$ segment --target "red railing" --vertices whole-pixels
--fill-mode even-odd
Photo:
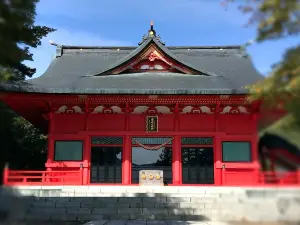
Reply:
[[[4,171],[3,182],[6,185],[39,185],[43,186],[52,185],[83,185],[83,169],[59,171],[25,171],[11,170],[5,167]],[[300,186],[300,170],[296,171],[290,172],[259,172],[257,179],[254,179],[253,185],[248,183],[250,182],[247,182],[246,186],[250,185],[251,186]],[[236,186],[243,186],[243,181],[237,181]],[[232,185],[226,184],[226,180],[222,185],[223,186]]]
[[[81,168],[77,170],[57,171],[25,171],[11,170],[7,168],[4,169],[3,183],[6,185],[62,185],[82,185],[83,183],[83,171]]]
[[[260,172],[259,177],[258,183],[264,185],[277,185],[282,186],[291,185],[295,185],[300,186],[300,170],[296,171],[288,172],[278,172],[280,171],[274,172],[268,171],[264,172]]]

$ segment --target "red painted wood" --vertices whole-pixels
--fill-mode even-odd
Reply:
[[[245,105],[245,101],[247,100],[247,95],[232,95],[224,97],[224,95],[153,95],[156,97],[154,99],[152,95],[94,95],[90,96],[86,95],[64,95],[64,96],[52,94],[36,94],[12,93],[8,93],[6,96],[0,96],[1,100],[2,99],[10,105],[14,105],[17,107],[15,104],[28,105],[27,101],[31,101],[35,103],[34,107],[35,105],[48,111],[48,107],[46,107],[45,102],[53,101],[52,107],[55,109],[55,107],[59,107],[66,104],[72,105],[81,104],[83,107],[85,102],[89,102],[90,106],[94,105],[109,104],[124,104],[128,103],[133,104],[157,104],[162,105],[170,104],[191,105],[198,105],[196,104],[204,105],[215,104],[218,102],[223,105]],[[85,100],[83,102],[82,96],[85,96]]]
[[[179,130],[182,131],[193,131],[210,132],[214,132],[215,128],[215,119],[214,115],[194,114],[186,114],[182,115],[181,113],[179,120]]]
[[[283,156],[292,162],[294,162],[296,164],[300,164],[300,157],[298,157],[292,154],[285,149],[274,149],[270,150],[271,152],[272,153],[273,153],[275,158],[277,158]]]
[[[225,114],[227,115],[219,115],[218,124],[218,131],[222,132],[226,132],[229,135],[253,134],[253,133],[257,132],[255,124],[253,122],[251,115],[231,115]]]
[[[181,137],[179,136],[175,136],[173,141],[172,154],[172,171],[173,183],[174,185],[178,185],[182,184],[182,172],[180,162],[181,164],[181,146],[180,141],[181,143]]]
[[[76,134],[78,131],[83,130],[84,130],[85,125],[84,124],[85,118],[84,114],[55,114],[53,117],[53,125],[54,123],[53,133]]]
[[[11,170],[6,167],[3,183],[9,186],[18,185],[23,185],[27,186],[29,185],[42,186],[65,185],[85,185],[83,181],[84,178],[83,173],[83,169],[74,169],[62,170],[62,169],[49,172],[50,171],[23,171]],[[240,186],[257,187],[261,186],[270,187],[276,187],[280,186],[285,187],[300,187],[300,170],[291,172],[259,172],[258,176],[253,176],[245,169],[239,172],[229,169],[223,169],[222,172],[222,184],[225,186]],[[189,183],[189,185],[177,184],[173,184],[169,186],[191,186]],[[100,184],[106,186],[119,186],[119,184]],[[192,186],[213,186],[215,185],[192,185]],[[134,185],[128,184],[128,186],[138,186],[138,184]]]
[[[72,170],[67,170],[45,171],[26,171],[8,170],[8,176],[7,174],[6,179],[5,183],[8,185],[82,185],[83,173],[82,169]]]
[[[217,171],[217,176],[221,176],[221,181],[222,185],[232,185],[247,184],[256,185],[258,182],[257,177],[260,166],[257,160],[252,158],[251,162],[244,163],[228,162],[222,162],[222,149],[221,151],[223,141],[248,141],[253,143],[253,135],[222,135],[224,136],[219,136],[218,140],[219,150],[218,148],[219,153],[218,158],[215,164],[215,168]],[[244,177],[248,180],[243,183],[242,177]]]
[[[83,160],[82,166],[83,168],[83,184],[87,184],[89,183],[90,171],[91,153],[91,141],[89,136],[86,136],[84,143]],[[83,166],[86,165],[88,166]]]
[[[30,115],[30,113],[42,111],[50,111],[47,117],[41,117],[42,120],[48,119],[49,137],[49,144],[48,159],[46,165],[47,170],[57,170],[61,168],[65,170],[72,169],[79,169],[81,163],[83,166],[83,178],[82,183],[89,184],[91,152],[90,137],[94,135],[97,136],[123,136],[125,141],[123,147],[123,158],[122,185],[131,185],[131,144],[130,137],[135,136],[167,136],[178,137],[178,140],[174,140],[173,149],[173,184],[182,185],[181,162],[181,147],[179,137],[185,136],[190,136],[195,137],[199,136],[214,137],[214,149],[215,167],[214,171],[215,177],[215,185],[226,185],[226,179],[230,184],[234,183],[235,176],[238,182],[240,176],[258,176],[259,168],[257,149],[257,122],[260,117],[255,110],[255,106],[245,105],[245,95],[234,95],[230,96],[212,95],[190,95],[188,96],[178,95],[95,95],[91,96],[85,95],[54,95],[9,93],[5,98],[5,102],[9,102],[9,106],[15,107],[26,115]],[[226,163],[226,169],[222,170],[221,142],[230,140],[243,141],[251,141],[252,145],[252,149],[253,163],[232,164]],[[54,162],[54,140],[84,140],[84,156],[83,161],[77,162]],[[145,132],[145,121],[147,114],[133,114],[131,113],[134,108],[142,105],[153,106],[168,106],[173,114],[161,114],[157,113],[159,120],[158,133],[149,133]],[[200,105],[207,106],[216,114],[203,114],[199,113],[183,114],[178,113],[186,106],[193,106],[198,109]],[[95,114],[91,113],[95,107],[102,105],[109,109],[112,105],[121,107],[123,113],[119,114]],[[64,105],[69,107],[78,106],[82,109],[83,114],[54,114],[51,112]],[[247,114],[220,114],[224,108],[229,105],[233,106],[231,110],[237,110],[236,105],[243,105],[249,108],[251,113]],[[34,103],[32,108],[29,109],[23,102],[28,102]],[[44,103],[51,101],[51,107]]]
[[[130,175],[131,171],[131,167],[130,163],[131,159],[130,160],[131,152],[131,140],[130,136],[126,135],[124,138],[123,156],[122,157],[122,184],[124,185],[128,185],[131,183],[131,179]]]
[[[125,130],[125,114],[91,114],[88,120],[88,127],[90,131],[110,131]]]

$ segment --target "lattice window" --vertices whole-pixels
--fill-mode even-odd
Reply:
[[[93,136],[91,139],[91,144],[94,145],[119,145],[123,144],[123,137],[118,137],[102,136]]]
[[[213,145],[213,138],[211,137],[183,137],[181,140],[181,144],[184,145]]]
[[[136,144],[136,140],[139,144],[140,143],[144,145],[160,145],[165,143],[168,142],[168,144],[172,144],[172,137],[136,137],[132,138],[132,144]]]

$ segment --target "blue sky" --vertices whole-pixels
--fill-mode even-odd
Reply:
[[[220,5],[220,0],[153,0],[149,1],[131,0],[122,1],[120,0],[111,0],[107,1],[99,0],[40,0],[37,6],[37,11],[36,24],[41,25],[45,25],[57,29],[57,31],[50,34],[42,40],[42,45],[38,48],[32,50],[34,61],[27,64],[38,69],[34,77],[40,76],[46,70],[55,54],[55,47],[48,44],[50,39],[57,43],[67,45],[130,46],[134,46],[138,43],[149,28],[150,20],[153,20],[155,29],[162,39],[168,45],[177,45],[181,46],[188,45],[195,45],[199,46],[212,45],[240,45],[245,43],[250,40],[255,38],[256,32],[255,26],[246,28],[247,16],[243,14],[237,9],[237,5],[232,4],[226,9]],[[262,44],[255,44],[247,49],[252,58],[255,67],[265,76],[270,70],[271,65],[279,61],[284,50],[292,46],[296,45],[296,37],[283,40],[275,41],[269,41]]]

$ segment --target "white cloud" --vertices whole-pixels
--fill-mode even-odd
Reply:
[[[70,45],[93,46],[116,46],[129,45],[131,44],[116,40],[110,40],[102,39],[97,35],[92,33],[86,32],[75,32],[69,31],[65,29],[57,29],[57,31],[51,33],[46,37],[42,39],[42,45],[35,49],[30,49],[33,54],[33,61],[26,62],[27,65],[37,69],[36,73],[33,78],[37,77],[44,73],[48,67],[52,59],[54,58],[55,54],[56,47],[49,44],[49,40],[51,40],[58,44],[65,45]]]

